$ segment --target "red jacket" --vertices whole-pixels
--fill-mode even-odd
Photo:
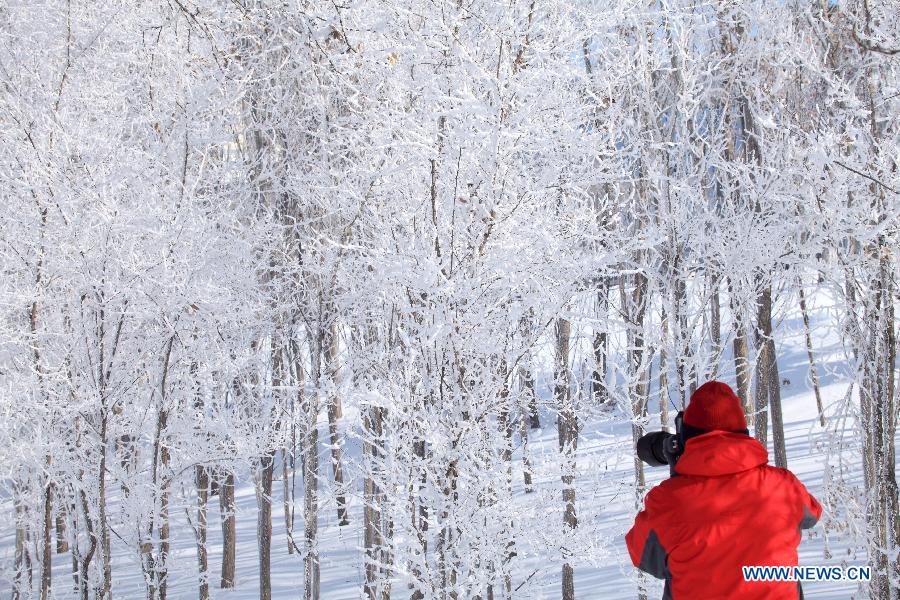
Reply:
[[[812,527],[821,515],[821,506],[789,470],[768,466],[768,453],[756,439],[746,435],[721,431],[713,431],[688,440],[675,468],[677,474],[653,488],[646,496],[644,510],[640,511],[625,539],[634,565],[658,578],[667,580],[663,599],[686,600],[709,600],[792,599],[803,598],[797,582],[745,582],[741,566],[797,565],[801,530]]]

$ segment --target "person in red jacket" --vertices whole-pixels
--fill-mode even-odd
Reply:
[[[682,419],[684,451],[674,464],[674,475],[652,489],[625,540],[634,566],[666,582],[663,600],[741,600],[762,599],[771,600],[804,598],[798,581],[745,581],[742,566],[797,566],[801,529],[813,528],[823,510],[818,502],[789,470],[768,465],[768,452],[758,441],[750,436],[739,399],[727,384],[714,381],[703,384],[692,396]]]

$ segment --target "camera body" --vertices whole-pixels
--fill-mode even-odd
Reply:
[[[671,475],[676,475],[674,468],[678,459],[684,451],[684,435],[682,423],[683,417],[683,411],[679,411],[675,418],[676,433],[672,434],[666,431],[656,431],[645,434],[637,441],[636,450],[638,455],[641,460],[651,466],[660,466],[669,465]]]

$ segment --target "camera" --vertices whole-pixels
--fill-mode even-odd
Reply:
[[[682,423],[683,417],[683,411],[679,411],[675,418],[676,433],[671,433],[664,431],[657,431],[648,433],[639,438],[636,445],[637,454],[641,460],[651,466],[660,466],[669,465],[671,473],[675,475],[674,467],[678,459],[684,450],[684,435]]]

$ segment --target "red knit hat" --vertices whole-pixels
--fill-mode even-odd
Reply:
[[[710,381],[699,387],[692,395],[683,416],[683,423],[695,428],[708,431],[717,430],[732,431],[737,432],[747,430],[747,422],[739,399],[734,392],[727,384],[717,381]]]

